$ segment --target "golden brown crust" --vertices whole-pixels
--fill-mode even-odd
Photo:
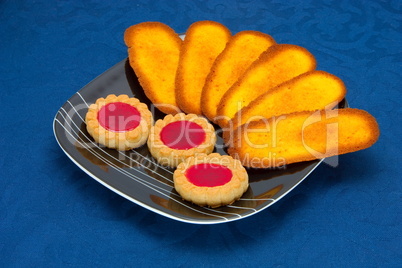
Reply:
[[[239,161],[227,155],[220,155],[217,153],[207,155],[203,154],[189,158],[178,166],[174,173],[174,185],[177,192],[181,195],[183,199],[198,205],[201,206],[205,206],[216,207],[228,205],[239,199],[248,188],[248,175],[245,169]],[[232,171],[232,177],[230,181],[224,185],[212,187],[202,187],[194,185],[187,179],[186,174],[187,169],[190,167],[202,163],[211,163],[225,166]]]
[[[262,53],[258,59],[252,64],[232,87],[225,93],[220,102],[217,109],[218,124],[225,129],[228,125],[228,123],[238,110],[246,106],[252,101],[262,94],[268,91],[274,87],[303,73],[316,69],[316,61],[313,55],[303,47],[287,44],[278,44],[272,46]]]
[[[214,149],[216,141],[216,136],[214,127],[204,118],[193,114],[179,113],[175,115],[166,115],[163,120],[161,119],[157,120],[152,128],[151,127],[149,138],[147,143],[150,152],[155,159],[161,164],[166,166],[175,167],[189,157],[204,153],[207,154],[211,153]],[[206,135],[204,142],[197,146],[186,150],[179,150],[170,148],[163,143],[160,137],[160,133],[165,126],[173,122],[183,120],[193,122],[202,127]]]
[[[125,31],[124,38],[126,44],[128,48],[129,60],[131,66],[136,74],[143,89],[146,95],[155,106],[159,110],[167,114],[174,114],[180,111],[177,105],[175,93],[175,80],[179,57],[182,41],[176,32],[167,25],[159,22],[145,22],[131,26]]]
[[[188,29],[182,47],[176,77],[176,96],[177,102],[181,110],[187,113],[191,113],[201,115],[201,94],[203,85],[213,63],[216,58],[224,49],[231,35],[230,31],[223,25],[219,23],[211,21],[200,21],[193,23]]]
[[[109,148],[120,150],[128,150],[139,147],[146,143],[153,120],[153,117],[146,104],[142,103],[137,98],[131,98],[123,94],[118,96],[111,94],[104,98],[97,99],[95,103],[89,106],[85,119],[88,133],[93,137],[96,142],[104,145]],[[141,118],[139,126],[129,131],[119,132],[110,131],[101,126],[98,120],[98,112],[104,105],[115,102],[122,102],[128,104],[137,109],[140,114]]]
[[[311,71],[298,76],[279,85],[253,100],[249,105],[238,111],[232,119],[230,126],[234,129],[246,123],[264,118],[301,111],[310,111],[324,109],[332,109],[343,100],[346,94],[346,87],[341,79],[329,73],[322,71]]]
[[[229,154],[235,158],[240,160],[244,166],[259,168],[269,168],[288,164],[292,163],[324,158],[331,156],[343,154],[368,148],[376,142],[379,136],[379,129],[375,118],[365,111],[357,109],[346,108],[345,109],[325,110],[296,112],[291,114],[275,117],[265,120],[253,121],[238,128],[234,133],[233,145],[228,150]]]
[[[251,64],[253,62],[258,58],[260,54],[271,46],[275,44],[274,39],[269,35],[256,31],[241,31],[231,37],[225,48],[219,56],[218,56],[213,64],[204,84],[201,97],[201,106],[202,112],[206,117],[212,121],[214,121],[217,114],[216,109],[223,95],[237,80]]]

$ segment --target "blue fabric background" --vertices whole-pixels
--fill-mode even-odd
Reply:
[[[289,0],[185,1],[180,0],[96,1],[20,1],[2,0],[0,4],[0,111],[2,116],[0,126],[0,263],[1,267],[96,266],[190,267],[194,265],[207,267],[401,267],[402,224],[401,213],[401,90],[402,1]],[[343,78],[348,89],[347,98],[351,106],[367,110],[377,118],[381,131],[380,140],[369,149],[339,157],[337,167],[323,164],[292,192],[273,206],[254,216],[232,223],[205,226],[181,223],[156,214],[126,200],[97,183],[72,163],[58,146],[52,131],[53,118],[59,108],[69,97],[94,78],[127,56],[122,33],[130,25],[145,21],[160,21],[169,25],[178,32],[184,32],[192,22],[206,19],[222,22],[234,33],[243,30],[258,30],[272,35],[278,43],[290,43],[304,46],[316,56],[319,68]]]

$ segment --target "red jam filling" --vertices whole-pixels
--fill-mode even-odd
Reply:
[[[217,164],[207,163],[203,163],[195,165],[188,168],[185,174],[189,182],[197,186],[202,187],[214,187],[223,185],[227,183],[231,180],[232,176],[232,171],[225,166]]]
[[[167,146],[173,149],[181,150],[185,150],[190,149],[196,147],[204,142],[206,137],[206,133],[201,126],[195,123],[190,121],[183,120],[181,121],[176,121],[169,124],[164,127],[160,133],[160,137],[163,143]]]
[[[136,128],[140,124],[141,116],[138,110],[134,107],[128,104],[121,102],[115,102],[104,105],[99,111],[98,114],[98,120],[101,126],[108,130],[116,132],[123,132],[132,130]]]

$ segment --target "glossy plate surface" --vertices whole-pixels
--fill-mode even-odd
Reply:
[[[123,152],[112,150],[96,144],[87,132],[84,120],[88,106],[101,97],[105,97],[109,94],[126,94],[137,98],[151,107],[151,103],[144,94],[135,74],[126,59],[117,64],[95,79],[75,94],[60,108],[55,117],[53,125],[55,136],[61,148],[74,163],[94,179],[115,192],[137,204],[164,216],[183,222],[202,224],[210,224],[228,222],[250,216],[272,205],[301,182],[320,164],[321,160],[292,164],[280,169],[248,169],[250,187],[243,197],[231,205],[215,209],[203,208],[182,200],[173,187],[173,169],[168,168],[158,165],[150,154],[146,146],[131,151]],[[226,154],[222,139],[218,130],[217,153]],[[151,110],[156,120],[165,117],[160,111]],[[346,106],[345,101],[340,106]]]

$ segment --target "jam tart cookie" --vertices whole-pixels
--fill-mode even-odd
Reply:
[[[153,122],[153,117],[146,104],[142,103],[137,98],[131,98],[127,95],[121,95],[117,96],[112,94],[104,98],[97,99],[95,103],[90,105],[85,118],[88,133],[93,137],[96,142],[104,145],[109,148],[120,150],[128,150],[140,147],[145,144],[148,138],[150,129]]]
[[[176,190],[181,196],[185,200],[189,201],[200,206],[218,207],[228,205],[239,199],[247,191],[249,184],[248,179],[248,175],[245,169],[238,160],[234,159],[230,156],[226,155],[221,155],[217,153],[213,153],[208,155],[203,154],[188,158],[186,161],[179,164],[173,175],[174,181],[174,186]]]
[[[198,116],[194,114],[189,114],[179,113],[175,115],[167,115],[162,119],[156,121],[154,126],[151,129],[147,144],[150,152],[155,159],[161,164],[166,166],[175,167],[187,158],[201,153],[210,154],[214,149],[216,141],[216,136],[214,127],[203,117]]]

